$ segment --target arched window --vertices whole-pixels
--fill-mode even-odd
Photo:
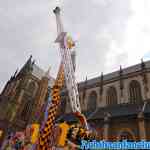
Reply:
[[[140,83],[138,81],[134,80],[132,80],[129,85],[129,92],[130,102],[133,103],[137,103],[142,101],[141,88]]]
[[[97,93],[94,91],[92,91],[89,96],[88,98],[87,109],[89,111],[94,112],[96,108],[97,102]]]
[[[36,82],[32,81],[30,81],[29,84],[28,89],[30,92],[31,94],[32,92],[32,96],[33,98],[36,94],[38,86]]]
[[[106,101],[107,105],[112,105],[117,104],[117,92],[115,87],[109,87],[109,89],[107,91]]]
[[[26,103],[24,105],[23,109],[21,113],[21,118],[25,121],[27,121],[29,119],[31,112],[32,108],[31,103],[30,101],[26,101]]]

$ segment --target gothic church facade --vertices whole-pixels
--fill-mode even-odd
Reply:
[[[21,131],[25,129],[27,125],[29,125],[33,123],[40,123],[42,119],[44,114],[44,110],[50,90],[54,82],[54,78],[50,77],[49,75],[49,71],[46,72],[39,68],[32,59],[32,55],[30,57],[25,64],[20,70],[19,73],[17,70],[15,73],[6,84],[1,94],[0,95],[0,130],[4,131],[5,135],[10,134],[7,132],[17,131]]]
[[[108,74],[104,75],[103,74],[99,77],[84,81],[78,84],[79,93],[82,112],[86,115],[88,121],[91,128],[95,129],[102,139],[117,140],[127,139],[131,140],[150,139],[150,61],[144,62],[143,61],[139,64],[124,69],[120,68],[118,71]],[[72,116],[70,104],[67,92],[65,89],[62,92],[62,102],[61,113],[63,114],[59,119],[65,120],[66,119],[71,122],[75,121],[74,117]]]

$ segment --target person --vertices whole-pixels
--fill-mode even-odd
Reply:
[[[22,141],[20,141],[16,136],[16,141],[15,146],[14,146],[16,150],[20,150],[22,147]]]

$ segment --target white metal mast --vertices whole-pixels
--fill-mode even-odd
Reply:
[[[81,110],[79,100],[79,95],[77,86],[75,78],[75,75],[73,63],[71,57],[71,48],[74,47],[68,44],[74,44],[73,41],[67,41],[69,40],[67,34],[67,32],[64,32],[64,31],[60,16],[60,8],[58,7],[57,6],[54,10],[55,16],[56,14],[57,31],[58,36],[55,42],[59,43],[60,47],[60,51],[63,62],[64,68],[65,78],[66,84],[68,91],[71,105],[73,113],[77,112],[81,113]]]

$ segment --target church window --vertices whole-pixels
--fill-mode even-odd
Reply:
[[[30,81],[28,88],[31,93],[32,93],[32,97],[34,97],[36,94],[38,86],[34,81]]]
[[[97,102],[97,93],[94,91],[92,91],[89,96],[88,98],[87,109],[89,111],[94,112],[96,108]]]
[[[30,101],[26,101],[26,103],[24,105],[23,109],[21,113],[21,118],[25,121],[27,121],[30,115],[31,111],[32,107],[31,109],[32,105],[31,107],[31,102]]]
[[[142,98],[141,89],[140,83],[138,81],[134,80],[132,80],[129,85],[129,92],[130,102],[132,103],[141,102]]]
[[[117,92],[115,87],[109,87],[109,89],[107,91],[106,101],[107,105],[110,105],[117,104]]]

